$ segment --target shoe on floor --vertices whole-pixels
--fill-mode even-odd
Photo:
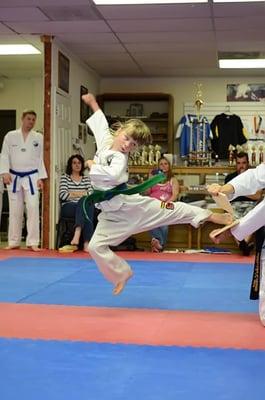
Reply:
[[[60,248],[59,247],[59,252],[61,252],[70,253],[78,250],[78,246],[76,245],[66,245],[64,246]]]

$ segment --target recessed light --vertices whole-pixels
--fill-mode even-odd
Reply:
[[[37,54],[41,54],[41,53],[38,49],[31,45],[27,44],[0,44],[0,55],[24,55]]]
[[[207,0],[119,0],[113,1],[115,0],[93,0],[96,5],[129,5],[158,4],[167,4],[196,3],[206,3],[209,1]]]
[[[237,69],[243,68],[247,68],[245,69],[252,68],[265,68],[265,59],[220,59],[219,62],[219,68],[239,68]]]

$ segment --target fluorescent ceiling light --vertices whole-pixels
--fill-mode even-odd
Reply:
[[[265,68],[265,59],[220,59],[219,62],[219,67],[222,68]]]
[[[264,2],[264,0],[213,0],[214,3],[228,3],[243,2]]]
[[[206,3],[209,1],[207,0],[115,0],[93,0],[95,4],[100,5],[129,5],[150,4],[168,4],[187,3]]]
[[[10,44],[8,45],[0,44],[0,55],[24,55],[37,54],[41,54],[41,53],[38,49],[31,45],[27,44]]]

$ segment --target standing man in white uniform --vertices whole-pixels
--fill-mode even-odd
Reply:
[[[43,179],[47,178],[47,175],[43,160],[43,135],[33,130],[37,116],[34,110],[27,110],[23,112],[21,122],[21,128],[7,133],[4,138],[2,149],[0,167],[0,173],[3,177],[3,181],[7,185],[9,202],[9,210],[8,249],[19,248],[21,240],[24,209],[24,202],[26,206],[27,220],[27,231],[26,246],[35,251],[39,251],[40,232],[39,231],[39,190],[43,190]]]
[[[215,184],[210,185],[208,188],[209,193],[213,195],[218,195],[219,192],[224,193],[230,197],[235,198],[242,195],[250,195],[254,194],[259,190],[265,188],[265,163],[263,163],[254,169],[249,169],[232,180],[223,186]],[[247,214],[241,218],[239,224],[225,232],[219,234],[219,229],[212,231],[217,235],[214,241],[218,243],[225,239],[229,235],[233,235],[236,239],[240,241],[265,225],[265,200],[263,200],[253,209]],[[261,253],[261,267],[259,293],[259,316],[262,324],[265,326],[265,241],[264,241]]]

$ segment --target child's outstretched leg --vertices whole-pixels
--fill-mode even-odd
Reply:
[[[228,225],[232,223],[233,223],[233,216],[229,213],[212,213],[207,219],[206,221],[212,222],[216,224],[224,225]]]
[[[116,284],[114,288],[112,293],[114,294],[112,295],[119,295],[123,290],[127,282],[131,277],[132,279],[133,273],[131,270],[127,278],[126,279],[121,281]]]
[[[108,281],[109,281],[114,285],[113,294],[118,295],[122,292],[129,279],[134,275],[128,263],[112,251],[108,246],[117,245],[123,241],[124,238],[118,239],[122,231],[113,228],[113,223],[109,224],[105,219],[105,213],[102,212],[99,217],[99,221],[96,229],[88,245],[88,250],[95,261],[100,271]],[[126,225],[124,229],[125,232]],[[125,233],[124,236],[126,238]],[[127,227],[128,229],[128,222]]]

